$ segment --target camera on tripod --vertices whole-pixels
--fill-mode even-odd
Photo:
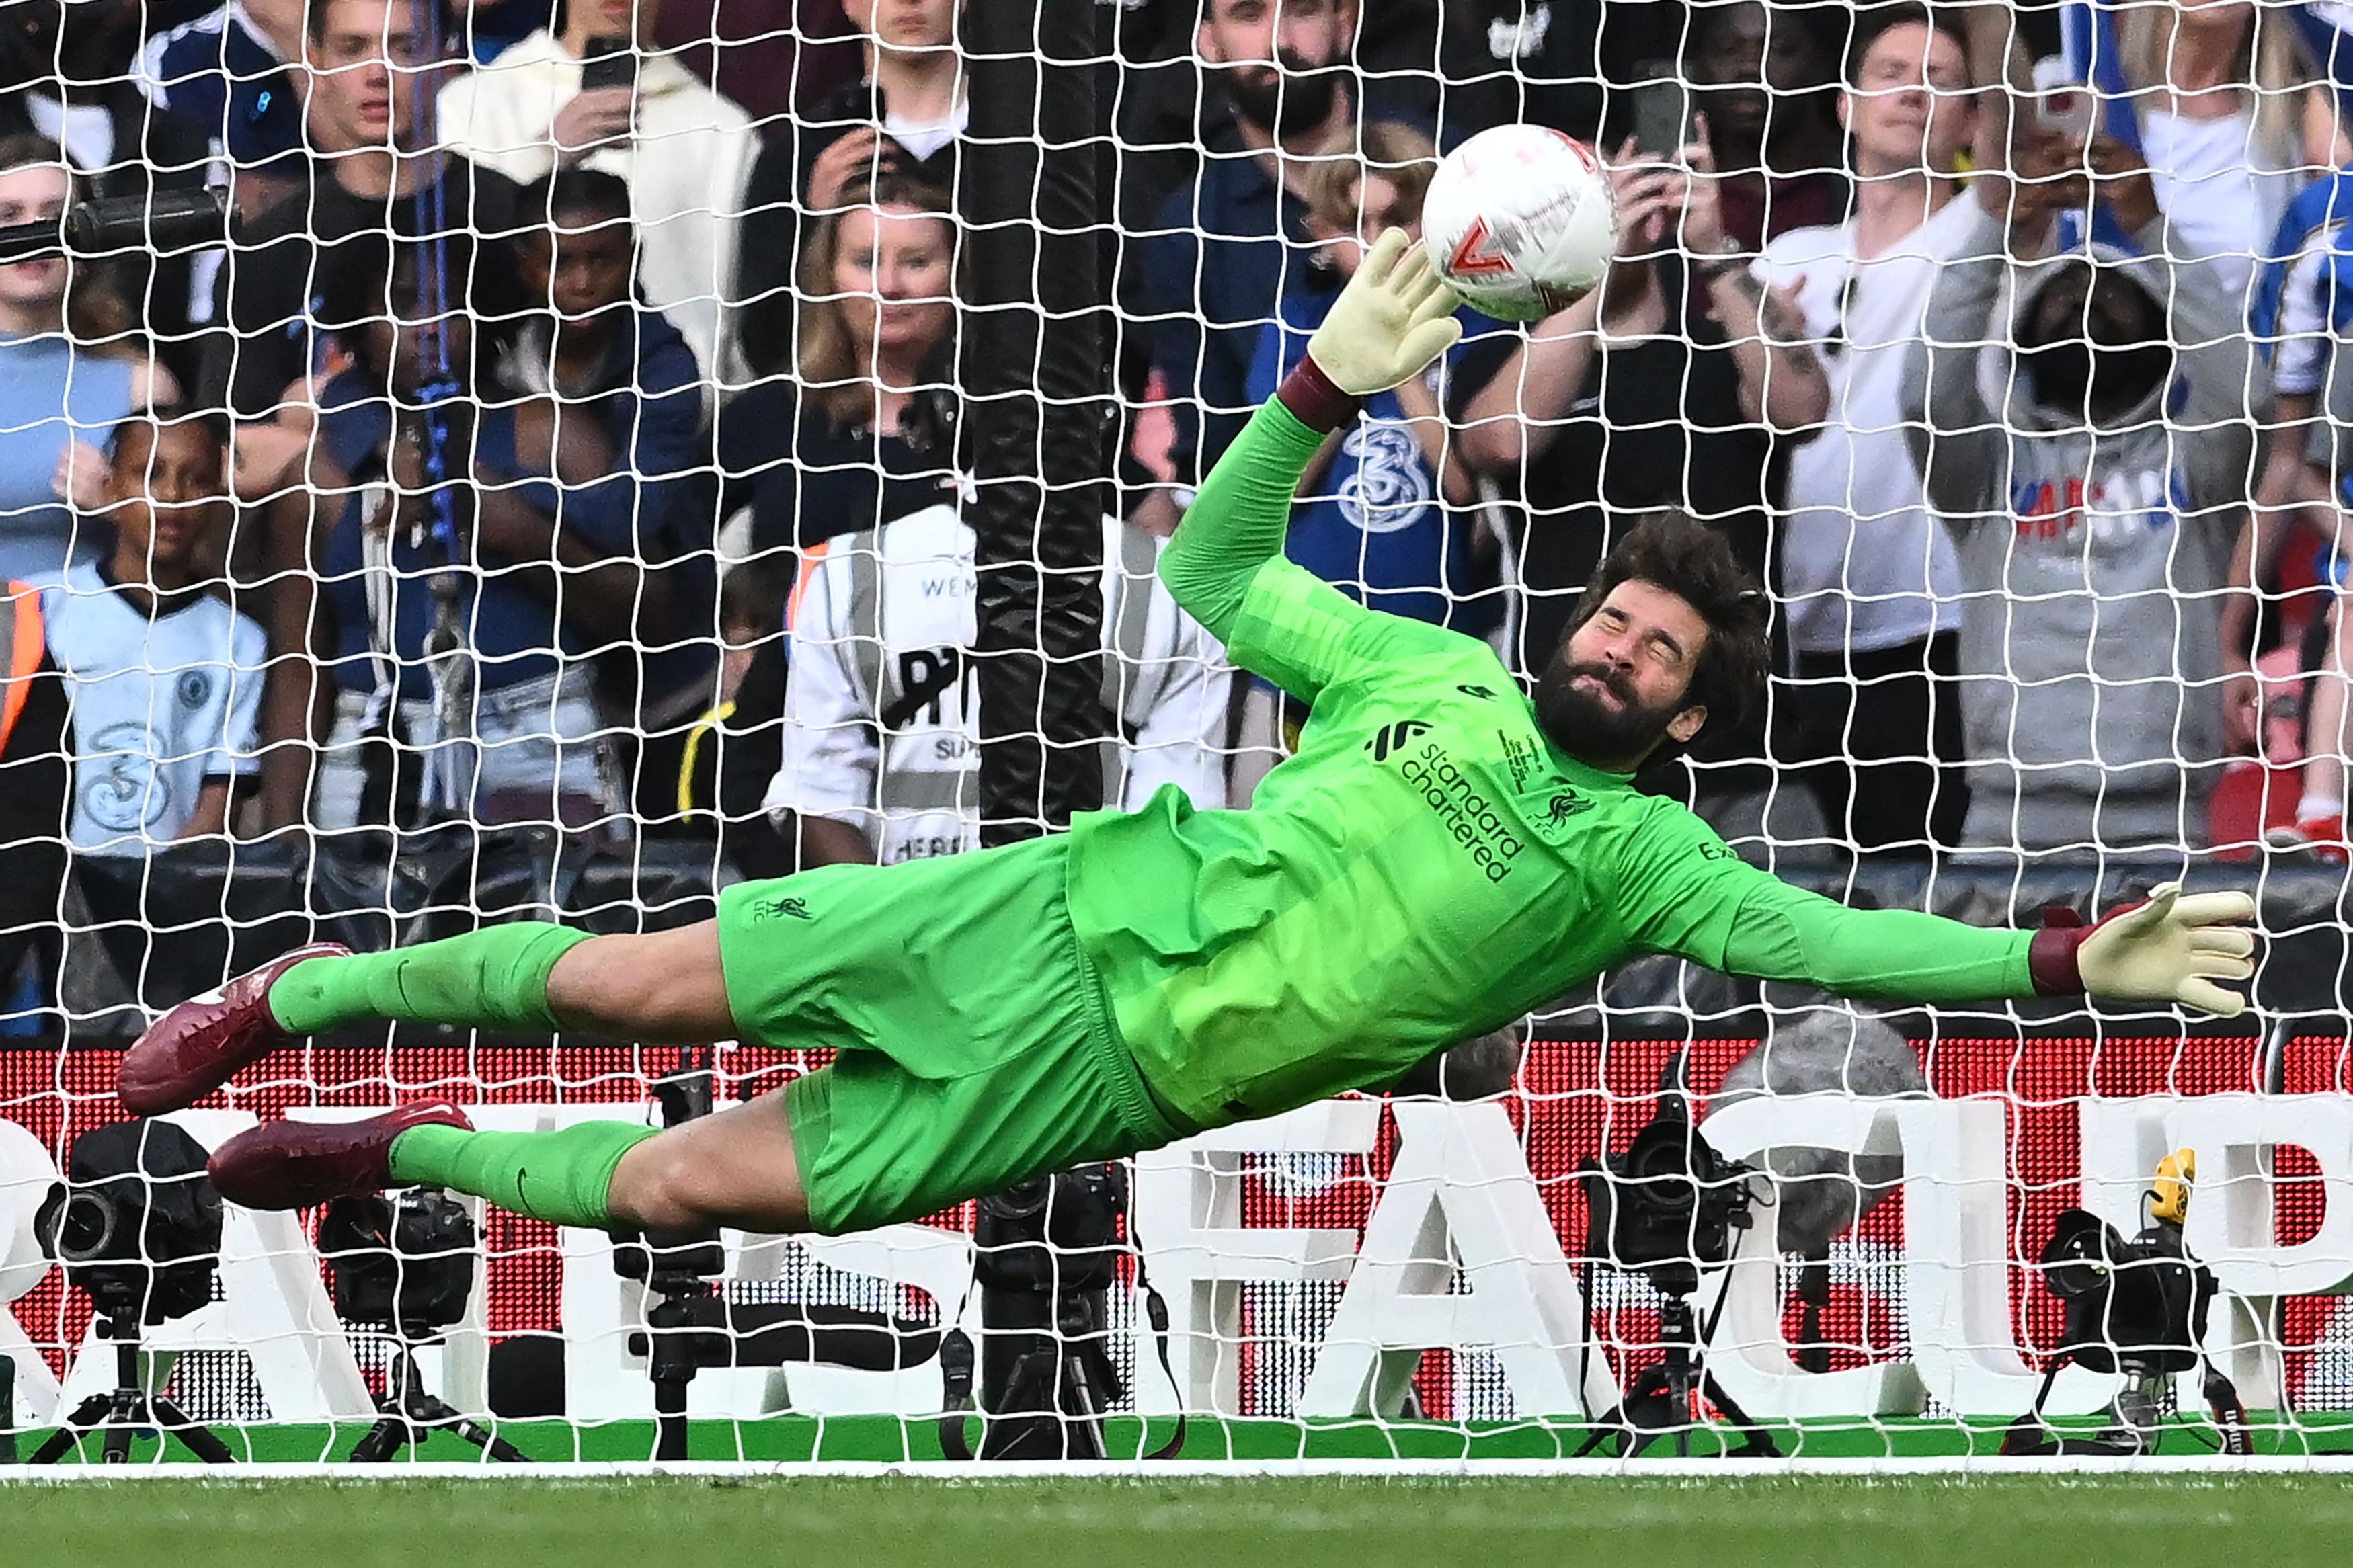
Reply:
[[[76,1139],[69,1155],[68,1181],[55,1184],[35,1215],[36,1233],[45,1249],[64,1267],[69,1282],[88,1293],[99,1316],[118,1323],[154,1325],[190,1315],[210,1300],[223,1231],[223,1202],[206,1177],[206,1152],[184,1131],[169,1123],[142,1120],[100,1127]]]
[[[1678,1457],[1690,1454],[1694,1394],[1703,1392],[1745,1435],[1735,1457],[1774,1456],[1777,1447],[1704,1368],[1707,1333],[1697,1327],[1690,1298],[1699,1289],[1701,1268],[1724,1265],[1733,1254],[1735,1232],[1753,1225],[1752,1166],[1725,1159],[1700,1135],[1692,1117],[1683,1052],[1669,1058],[1660,1080],[1659,1110],[1622,1152],[1584,1163],[1577,1175],[1588,1208],[1588,1260],[1581,1268],[1587,1353],[1594,1341],[1592,1263],[1643,1275],[1660,1293],[1662,1361],[1641,1371],[1616,1409],[1600,1417],[1579,1451],[1579,1458],[1615,1437],[1619,1458],[1637,1455],[1660,1436],[1672,1432]]]
[[[413,1187],[393,1194],[337,1198],[322,1210],[316,1244],[332,1268],[333,1302],[339,1318],[350,1326],[380,1328],[395,1342],[375,1425],[354,1446],[349,1458],[355,1463],[385,1463],[437,1430],[451,1431],[502,1462],[522,1462],[528,1456],[428,1390],[416,1354],[419,1346],[436,1341],[465,1316],[474,1283],[477,1230],[467,1210],[438,1187]]]
[[[977,1367],[983,1428],[977,1457],[986,1459],[1103,1458],[1103,1413],[1124,1395],[1125,1386],[1107,1351],[1109,1290],[1116,1279],[1128,1186],[1121,1166],[1088,1165],[1023,1183],[978,1201],[974,1231],[975,1282],[980,1296],[983,1329]],[[941,1425],[942,1447],[953,1458],[973,1458],[964,1423],[975,1380],[975,1350],[958,1330],[946,1336],[941,1353],[945,1409]]]
[[[728,1268],[727,1253],[718,1230],[712,1228],[677,1233],[615,1232],[614,1268],[622,1278],[643,1283],[648,1298],[643,1329],[630,1331],[625,1342],[629,1354],[644,1357],[654,1396],[657,1461],[689,1458],[688,1391],[701,1370],[816,1363],[863,1371],[889,1372],[920,1364],[941,1353],[942,1333],[934,1325],[880,1311],[798,1301],[733,1300],[721,1282]],[[715,1106],[716,1069],[710,1047],[681,1048],[674,1068],[653,1085],[665,1127],[677,1127],[712,1113]]]
[[[233,1458],[225,1443],[163,1394],[147,1393],[140,1365],[140,1329],[194,1314],[211,1300],[223,1235],[223,1203],[206,1174],[206,1152],[190,1135],[169,1122],[142,1119],[98,1127],[76,1138],[69,1152],[65,1181],[54,1185],[35,1215],[35,1233],[44,1251],[62,1264],[69,1284],[88,1294],[100,1321],[99,1334],[115,1345],[116,1387],[84,1400],[34,1453],[33,1464],[54,1463],[77,1447],[84,1432],[100,1431],[104,1462],[127,1463],[134,1433],[156,1429],[177,1438],[202,1460],[224,1464]]]
[[[2166,1420],[2178,1412],[2173,1379],[2205,1363],[2202,1390],[2226,1453],[2251,1453],[2244,1407],[2229,1378],[2205,1358],[2202,1347],[2218,1284],[2211,1271],[2187,1250],[2183,1230],[2195,1179],[2195,1152],[2182,1149],[2163,1161],[2145,1198],[2150,1222],[2132,1238],[2080,1207],[2063,1212],[2040,1258],[2043,1284],[2063,1304],[2063,1331],[2031,1407],[2007,1433],[2002,1452],[2018,1455],[2134,1455],[2155,1451]],[[2063,1437],[2047,1426],[2042,1412],[2059,1373],[2070,1363],[2122,1378],[2108,1427],[2091,1438]]]

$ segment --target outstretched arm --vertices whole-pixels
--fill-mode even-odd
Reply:
[[[1351,626],[1371,614],[1283,559],[1282,547],[1299,480],[1326,434],[1355,419],[1359,399],[1419,374],[1460,337],[1453,298],[1419,248],[1409,250],[1401,229],[1382,235],[1310,342],[1308,353],[1212,469],[1159,564],[1159,575],[1177,603],[1227,646],[1236,663],[1307,699],[1331,677],[1330,658]]]
[[[2216,982],[2244,982],[2253,975],[2253,899],[2236,891],[2182,897],[2178,883],[2158,888],[2147,901],[2113,911],[2095,925],[2024,931],[1984,928],[1915,911],[1856,910],[1797,888],[1735,860],[1711,862],[1713,893],[1692,898],[1686,907],[1698,911],[1667,944],[1668,950],[1726,972],[1759,978],[1805,981],[1850,997],[1944,1004],[2035,995],[2093,994],[2120,1001],[2173,1003],[2225,1017],[2242,1011],[2246,998]]]

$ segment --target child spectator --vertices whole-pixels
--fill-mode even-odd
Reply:
[[[596,420],[562,416],[552,397],[514,395],[478,370],[472,310],[418,317],[419,248],[375,237],[347,243],[325,285],[322,321],[347,343],[353,363],[322,389],[315,449],[301,484],[298,452],[255,487],[270,494],[272,689],[266,706],[265,819],[274,826],[307,819],[313,784],[310,742],[326,742],[317,761],[315,825],[336,831],[411,821],[421,799],[438,815],[495,824],[531,821],[584,829],[615,813],[593,656],[623,644],[638,616],[667,615],[668,580],[642,569],[632,489],[616,479],[616,453]],[[442,419],[450,464],[455,539],[442,537],[427,455],[437,437],[418,393],[444,361],[459,392],[432,411]],[[437,683],[436,627],[451,613],[461,636],[457,680]],[[447,275],[467,278],[473,261],[461,237],[448,241]],[[423,781],[407,765],[422,755],[434,764]],[[461,711],[454,697],[470,684],[472,703]]]
[[[640,298],[629,187],[615,174],[571,167],[525,187],[520,210],[529,223],[514,246],[527,313],[500,365],[499,381],[511,391],[553,399],[567,422],[601,431],[603,479],[594,489],[633,513],[638,551],[647,568],[668,580],[664,603],[644,602],[599,664],[606,701],[644,753],[636,770],[649,788],[637,801],[647,816],[669,816],[685,725],[710,703],[716,655],[711,634],[716,595],[708,510],[689,506],[709,454],[695,355],[671,321]],[[689,525],[700,511],[700,535]]]
[[[142,857],[163,843],[227,831],[234,786],[258,771],[258,727],[266,648],[261,627],[206,591],[202,565],[234,515],[227,487],[227,427],[220,417],[170,407],[135,415],[117,426],[108,443],[100,498],[115,539],[111,555],[72,568],[43,584],[42,606],[49,651],[67,686],[72,718],[70,843],[79,853]]]
[[[490,65],[450,80],[439,98],[439,134],[454,151],[522,184],[583,164],[614,174],[629,184],[641,247],[640,278],[648,297],[681,328],[708,375],[723,383],[732,379],[733,325],[722,302],[733,291],[744,194],[760,145],[759,134],[741,108],[715,92],[655,44],[661,0],[574,0],[551,26],[519,40]]]

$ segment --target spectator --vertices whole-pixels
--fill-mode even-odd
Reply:
[[[710,703],[716,652],[710,635],[717,592],[706,508],[692,505],[709,457],[695,359],[675,326],[638,298],[628,186],[611,174],[575,166],[524,189],[522,211],[549,214],[548,226],[526,229],[517,241],[519,272],[529,310],[501,365],[500,380],[509,391],[553,399],[565,419],[593,418],[611,456],[607,489],[632,514],[642,563],[663,584],[663,593],[640,604],[626,628],[615,627],[601,663],[605,697],[621,729],[651,752],[635,770],[650,783],[641,816],[670,816],[685,726]]]
[[[2084,149],[2050,135],[2023,142],[2018,183],[1982,177],[1977,220],[1932,289],[1926,332],[1907,370],[1904,411],[1933,501],[1956,535],[1968,600],[1962,643],[1963,706],[1972,780],[1964,843],[1976,847],[2171,849],[2202,844],[2219,746],[2219,609],[2253,476],[2252,422],[2263,410],[2239,314],[2205,263],[2173,259],[2152,184],[2137,155],[2102,138],[2088,150],[2101,202],[2143,252],[2136,257],[2104,247],[2036,260],[2055,212],[2092,205]],[[1998,406],[1980,380],[1980,350],[1992,333],[2007,391]],[[2015,300],[2004,331],[1992,315],[2003,297]]]
[[[223,420],[167,406],[132,416],[109,438],[101,498],[115,542],[110,557],[75,566],[43,584],[43,611],[49,650],[64,679],[70,702],[74,778],[70,840],[78,853],[143,858],[166,842],[227,833],[234,787],[258,772],[258,724],[267,648],[260,626],[207,591],[206,559],[214,558],[235,511],[227,489],[227,433]]]
[[[1954,168],[1975,132],[1968,41],[1956,28],[1915,5],[1863,14],[1840,106],[1856,175],[1856,214],[1841,226],[1789,230],[1768,243],[1754,270],[1761,282],[1790,292],[1825,365],[1831,408],[1819,434],[1789,456],[1778,556],[1786,628],[1799,679],[1777,711],[1776,752],[1814,795],[1833,838],[1866,849],[1956,844],[1968,805],[1956,681],[1961,615],[1959,572],[1951,540],[1929,507],[1902,422],[1903,379],[1910,345],[1920,339],[1930,288],[1977,225],[1976,205],[1961,200]]]
[[[1791,229],[1837,224],[1850,205],[1840,131],[1835,117],[1837,63],[1810,12],[1761,0],[1733,0],[1732,4],[1701,6],[1694,14],[1685,68],[1720,178],[1721,226],[1739,252],[1754,255],[1764,241]]]
[[[319,8],[315,0],[234,0],[150,39],[137,58],[135,84],[154,110],[201,139],[230,164],[241,210],[253,216],[295,194],[308,178],[303,133],[304,113],[293,63],[302,61],[306,16]]]
[[[2145,155],[2158,200],[2180,252],[2206,258],[2232,300],[2243,305],[2253,273],[2282,218],[2305,148],[2303,74],[2291,24],[2272,7],[2252,5],[2176,3],[2091,7],[2112,45],[2122,94],[2105,104],[2108,132]]]
[[[107,546],[103,531],[78,520],[69,499],[93,503],[105,466],[90,438],[111,429],[133,410],[177,396],[174,380],[135,337],[133,316],[101,268],[49,258],[0,264],[0,392],[6,403],[0,419],[0,581],[46,576],[98,558]],[[79,194],[57,144],[37,137],[0,138],[0,225],[55,220]]]
[[[432,130],[415,120],[421,89],[451,64],[417,55],[417,5],[442,0],[314,0],[306,13],[306,122],[318,158],[314,180],[248,226],[226,271],[227,333],[206,380],[239,418],[264,418],[283,400],[309,402],[309,390],[289,391],[329,368],[329,346],[311,327],[314,298],[344,244],[385,234],[504,236],[515,229],[517,187],[502,175],[429,145]],[[512,310],[514,287],[504,245],[467,247],[486,270],[483,278],[455,279],[455,287],[494,315]]]
[[[640,247],[640,280],[648,299],[679,327],[707,374],[723,384],[736,380],[733,322],[723,309],[736,278],[737,230],[759,138],[744,112],[653,46],[661,0],[570,0],[561,16],[561,31],[543,29],[513,45],[490,65],[451,82],[441,95],[439,129],[447,142],[521,184],[541,179],[559,167],[585,165],[618,175],[630,188]],[[593,82],[586,60],[599,56]]]
[[[1746,566],[1760,575],[1766,555],[1767,473],[1777,434],[1795,441],[1818,426],[1829,409],[1829,385],[1791,301],[1764,288],[1727,248],[1707,145],[1694,142],[1671,165],[1640,163],[1630,142],[1610,169],[1620,221],[1620,254],[1599,289],[1521,334],[1500,334],[1472,347],[1457,372],[1459,458],[1517,499],[1527,517],[1519,555],[1527,608],[1510,662],[1531,674],[1543,668],[1566,633],[1578,595],[1621,529],[1658,508],[1680,509],[1730,536]],[[1672,240],[1680,214],[1682,250]]]
[[[881,524],[938,502],[955,486],[955,397],[943,384],[955,323],[955,234],[946,191],[906,174],[885,174],[872,185],[845,193],[843,208],[814,224],[802,261],[797,374],[757,382],[724,406],[718,421],[719,466],[728,483],[728,510],[749,506],[749,549],[755,563],[774,563],[784,552]]]
[[[1247,384],[1262,324],[1277,316],[1285,294],[1308,285],[1303,267],[1315,244],[1305,227],[1304,187],[1313,158],[1358,124],[1360,98],[1346,66],[1357,26],[1355,0],[1206,0],[1195,46],[1223,83],[1232,111],[1206,139],[1206,156],[1191,178],[1171,194],[1139,248],[1138,294],[1131,310],[1147,316],[1154,340],[1152,363],[1174,405],[1176,492],[1155,491],[1140,521],[1166,532],[1194,486],[1239,430],[1248,412]]]
[[[596,420],[562,417],[554,401],[483,383],[473,312],[458,309],[427,323],[416,315],[420,268],[432,264],[423,247],[381,239],[345,246],[329,279],[322,314],[350,345],[353,363],[327,384],[306,485],[287,485],[302,449],[286,455],[287,473],[269,476],[272,683],[266,696],[265,810],[272,826],[304,819],[311,784],[307,742],[323,738],[315,821],[330,829],[410,821],[418,782],[395,770],[421,754],[458,764],[429,801],[439,812],[489,823],[532,821],[585,829],[618,805],[607,769],[591,655],[607,647],[665,586],[643,572],[631,531],[634,487],[612,480],[615,449]],[[454,615],[475,697],[472,710],[446,722],[427,647],[443,609]],[[472,456],[469,471],[449,485],[459,526],[456,551],[435,535],[436,498],[426,474],[431,414],[449,421],[443,449]],[[428,376],[455,383],[455,397],[424,408],[418,395]],[[451,275],[466,276],[466,241],[448,241]],[[454,584],[455,602],[436,603],[435,582]]]
[[[39,951],[42,965],[33,989],[43,999],[53,995],[69,859],[66,842],[72,772],[66,754],[69,725],[68,700],[40,624],[40,589],[0,577],[0,855],[5,855],[8,875],[0,878],[0,1018],[6,1018],[28,956]]]
[[[138,0],[84,0],[73,5],[16,5],[0,26],[0,137],[36,135],[55,142],[95,197],[150,197],[157,191],[202,185],[210,157],[206,138],[170,117],[155,115],[130,73],[129,62],[140,44]],[[209,319],[215,252],[196,269],[188,252],[159,257],[139,247],[107,258],[118,290],[135,306],[138,318],[178,373],[194,370],[194,350],[185,340],[193,322]]]
[[[787,842],[797,826],[802,864],[892,863],[963,852],[979,844],[979,728],[970,651],[977,636],[974,531],[952,504],[939,503],[876,529],[837,538],[810,553],[792,595],[786,632],[792,645],[782,761],[765,804]],[[1173,785],[1198,808],[1223,807],[1226,795],[1219,744],[1226,730],[1228,683],[1218,644],[1169,598],[1155,574],[1162,542],[1106,516],[1103,575],[1105,708],[1122,739],[1103,768],[1106,805],[1135,811],[1165,785]]]
[[[1449,431],[1436,384],[1417,380],[1366,400],[1363,418],[1331,437],[1304,478],[1286,540],[1289,557],[1354,597],[1380,609],[1478,635],[1490,633],[1503,618],[1497,538],[1481,521],[1469,476],[1449,459]],[[1422,200],[1437,164],[1437,151],[1426,133],[1398,121],[1375,121],[1328,146],[1306,180],[1306,230],[1322,244],[1314,270],[1329,288],[1286,291],[1277,319],[1265,327],[1245,390],[1252,404],[1270,398],[1293,368],[1374,236],[1398,226],[1419,237]],[[1468,333],[1494,330],[1497,324],[1468,310],[1461,312]]]
[[[2337,346],[2353,325],[2353,306],[2337,284],[2347,264],[2348,220],[2353,216],[2353,171],[2338,170],[2311,184],[2292,201],[2256,280],[2251,320],[2256,349],[2270,363],[2275,415],[2247,539],[2233,563],[2233,586],[2244,589],[2273,575],[2292,541],[2322,539],[2319,581],[2327,584],[2342,575],[2336,479],[2351,466],[2340,453],[2345,429],[2335,418],[2320,421],[2324,390],[2337,386],[2348,374]],[[2264,837],[2274,847],[2340,859],[2346,855],[2344,747],[2346,659],[2340,642],[2341,618],[2333,602],[2306,639],[2305,666],[2318,665],[2303,722],[2307,743],[2295,821],[2270,829]],[[2232,752],[2261,747],[2263,701],[2253,664],[2257,628],[2254,595],[2250,592],[2234,595],[2223,607],[2222,654],[2229,672],[2223,743]]]
[[[870,184],[884,171],[913,173],[946,190],[954,189],[955,146],[969,116],[965,83],[955,37],[960,0],[847,0],[843,10],[863,37],[865,68],[860,79],[818,100],[792,117],[759,156],[750,179],[738,288],[746,362],[755,377],[783,374],[791,362],[794,341],[792,280],[802,246],[803,214],[818,218],[839,208],[850,189]]]

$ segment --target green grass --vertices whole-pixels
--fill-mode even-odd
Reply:
[[[2328,1477],[2177,1475],[2116,1478],[1543,1479],[1186,1479],[1003,1480],[855,1479],[649,1480],[122,1482],[0,1489],[0,1561],[14,1568],[168,1564],[173,1568],[417,1568],[421,1564],[493,1568],[733,1568],[736,1564],[880,1568],[900,1563],[952,1563],[963,1568],[1126,1568],[1162,1563],[1359,1568],[1373,1564],[1483,1568],[1523,1563],[1616,1568],[1741,1568],[1783,1563],[1816,1568],[1994,1568],[1995,1564],[2343,1563],[2353,1532],[2353,1487]]]

